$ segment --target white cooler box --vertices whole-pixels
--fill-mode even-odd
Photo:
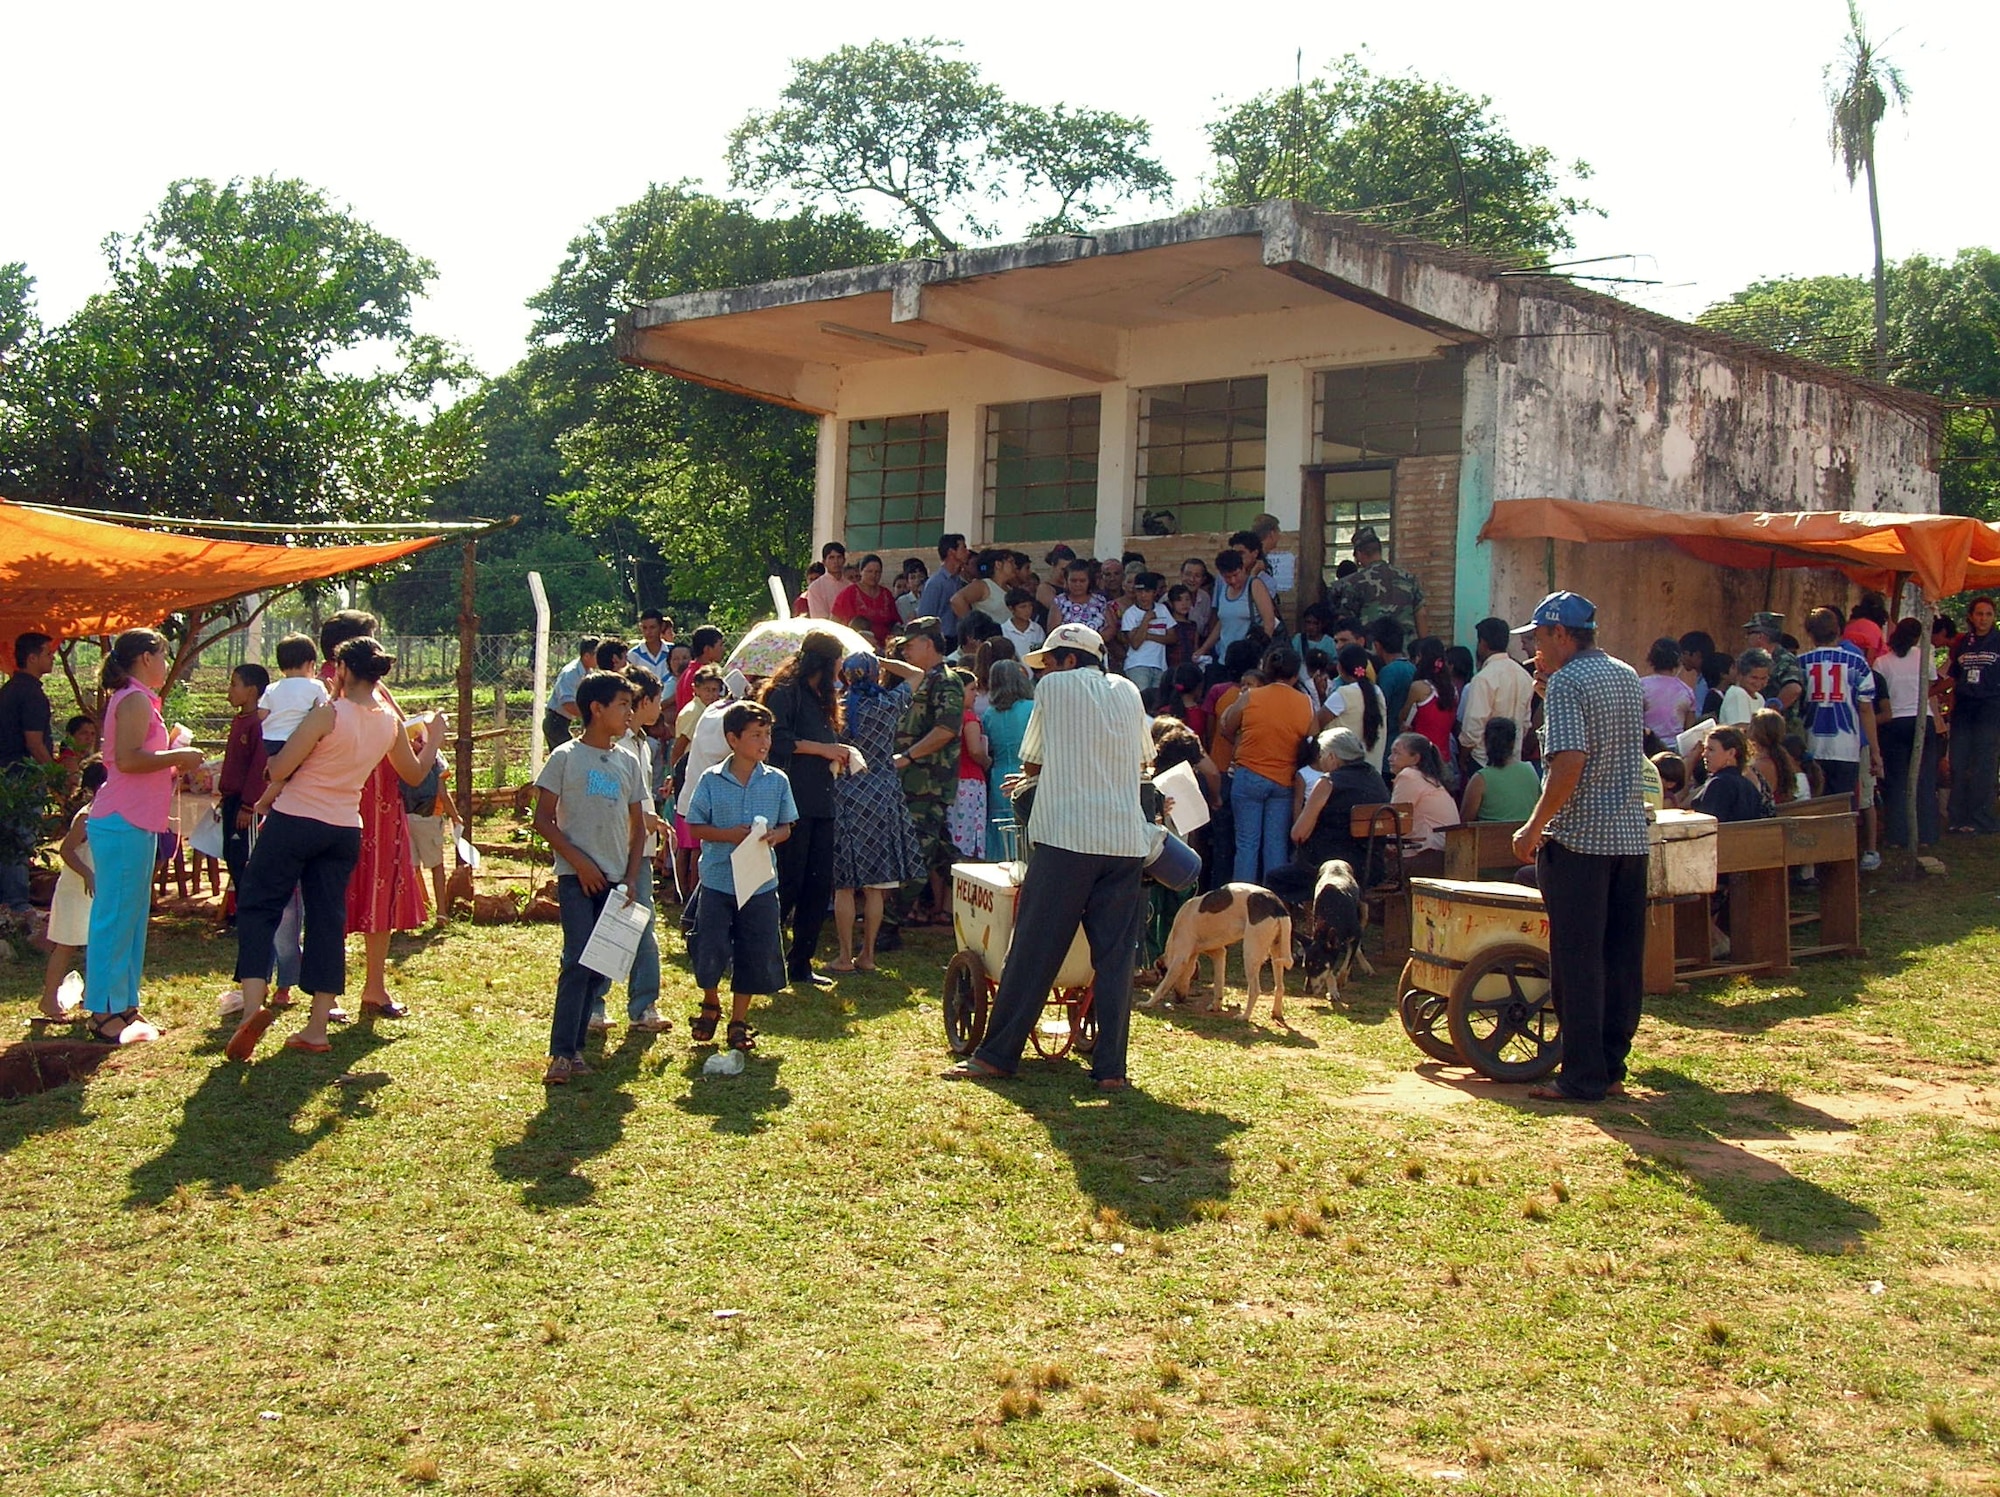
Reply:
[[[954,932],[958,949],[977,952],[989,978],[998,981],[1013,939],[1022,863],[957,863],[951,866]],[[1079,988],[1093,981],[1094,971],[1085,934],[1079,926],[1055,980],[1056,989]]]
[[[1650,850],[1647,893],[1649,899],[1662,899],[1715,892],[1717,884],[1717,819],[1702,813],[1670,809],[1660,811],[1649,829]]]

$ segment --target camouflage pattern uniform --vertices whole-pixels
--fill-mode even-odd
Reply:
[[[904,796],[927,870],[947,872],[951,863],[961,858],[948,836],[945,816],[957,797],[959,750],[955,740],[921,759],[915,759],[900,773]],[[946,666],[938,666],[917,683],[897,737],[897,751],[903,754],[935,728],[948,727],[956,737],[960,732],[967,699],[966,678]],[[924,880],[903,886],[904,906],[926,888]]]
[[[1783,631],[1784,615],[1768,612],[1759,612],[1745,625],[1745,631],[1761,633],[1769,642],[1764,646],[1772,657],[1773,663],[1765,690],[1766,696],[1775,699],[1780,697],[1781,688],[1788,683],[1801,687],[1799,696],[1785,714],[1792,725],[1799,726],[1803,720],[1800,705],[1804,700],[1805,677],[1796,655],[1777,642]]]
[[[1415,577],[1381,558],[1358,569],[1347,577],[1329,584],[1328,601],[1336,617],[1355,617],[1365,627],[1380,618],[1392,615],[1403,628],[1406,640],[1415,639],[1417,614],[1423,600],[1421,589]]]

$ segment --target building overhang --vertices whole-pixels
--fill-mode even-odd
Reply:
[[[1247,207],[1211,210],[1089,234],[1067,235],[658,300],[637,308],[621,321],[616,348],[624,362],[807,412],[832,412],[842,372],[859,365],[985,351],[1096,384],[1124,379],[1133,337],[1149,329],[1345,304],[1435,335],[1442,344],[1493,337],[1499,302],[1485,262],[1393,238],[1357,222],[1283,201]]]

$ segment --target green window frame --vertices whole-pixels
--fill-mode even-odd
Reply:
[[[1137,488],[1133,532],[1145,532],[1148,512],[1170,512],[1175,532],[1229,532],[1244,528],[1264,510],[1268,397],[1266,378],[1255,376],[1140,389]]]
[[[910,548],[936,543],[944,518],[948,423],[945,411],[848,421],[842,536],[850,552]]]
[[[1093,395],[987,406],[984,491],[987,534],[995,544],[1070,539],[1094,533],[1101,424],[1101,397]]]
[[[1409,456],[1451,455],[1460,452],[1464,394],[1463,362],[1458,356],[1418,361],[1323,370],[1316,373],[1314,419],[1318,463],[1340,463]]]

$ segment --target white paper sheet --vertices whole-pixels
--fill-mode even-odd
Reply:
[[[459,863],[476,871],[481,863],[481,854],[466,836],[460,835],[455,839]]]
[[[581,965],[617,982],[626,981],[643,933],[654,914],[650,905],[636,901],[628,906],[623,889],[614,889],[606,903],[580,959]]]
[[[1280,553],[1266,552],[1265,560],[1270,572],[1268,582],[1272,591],[1283,594],[1295,592],[1297,585],[1297,556],[1293,553]]]
[[[1175,833],[1183,838],[1210,821],[1210,813],[1195,772],[1190,765],[1178,764],[1154,776],[1154,787],[1174,802],[1167,817]]]
[[[1677,735],[1676,744],[1677,753],[1684,759],[1696,748],[1704,742],[1717,725],[1713,718],[1706,718]]]
[[[759,817],[754,821],[751,835],[735,847],[730,858],[734,893],[739,906],[775,877],[775,866],[772,850],[767,840],[768,824],[764,818]]]

